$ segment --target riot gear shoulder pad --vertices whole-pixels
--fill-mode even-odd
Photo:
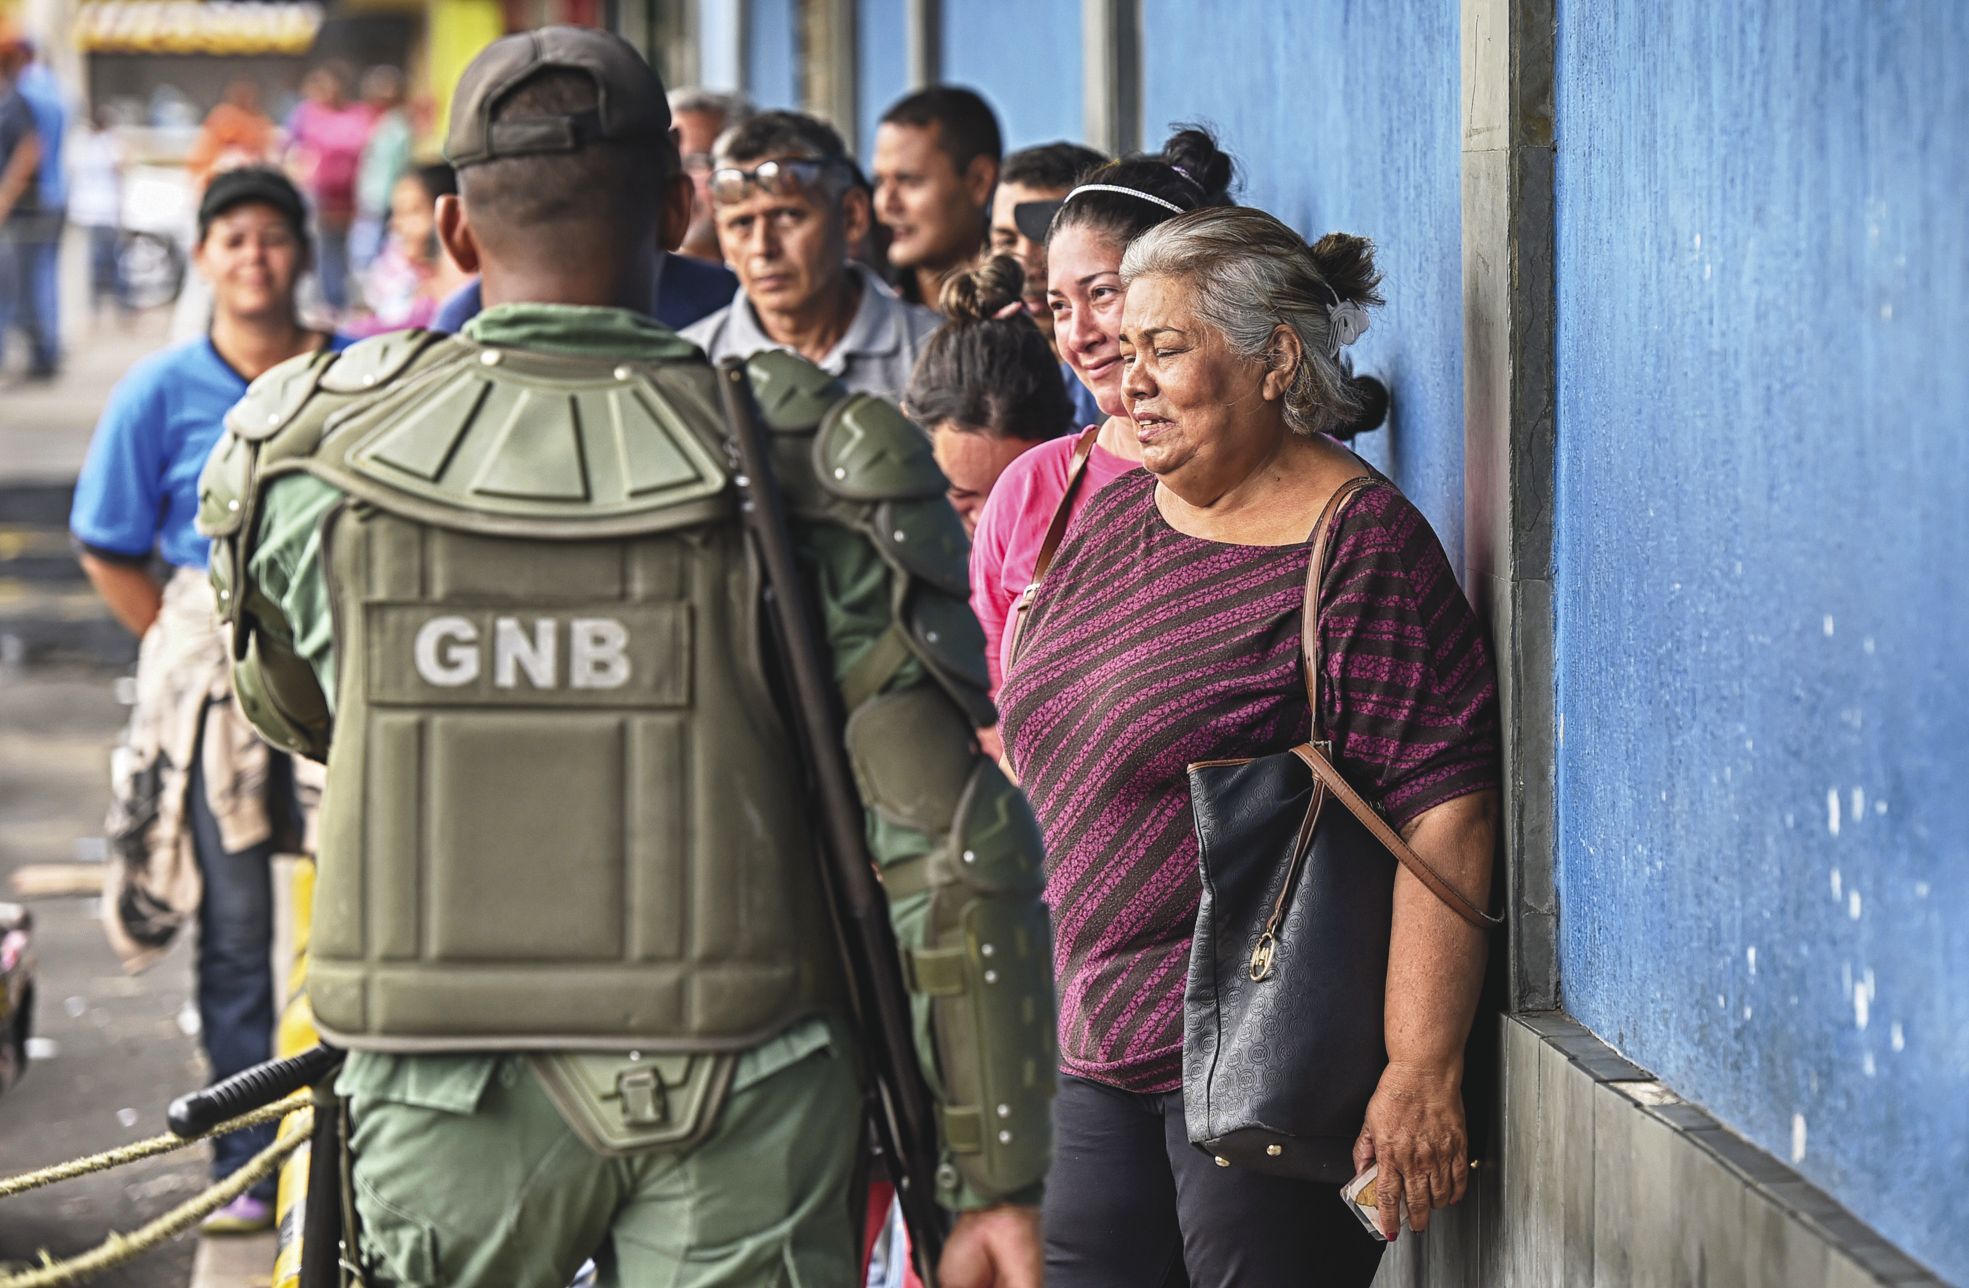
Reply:
[[[336,412],[361,395],[375,396],[383,386],[401,377],[418,356],[446,337],[426,332],[405,332],[364,341],[339,354],[324,349],[296,356],[262,373],[225,418],[225,432],[199,476],[198,531],[213,540],[210,571],[222,620],[233,626],[233,658],[246,658],[250,623],[241,610],[254,592],[246,576],[261,492],[272,478],[305,465],[315,456]]]
[[[935,463],[927,436],[889,401],[866,394],[853,394],[830,409],[822,421],[814,445],[814,466],[823,487],[838,497],[854,502],[937,497],[944,493],[948,483]]]
[[[752,393],[762,421],[773,431],[787,433],[807,432],[818,426],[823,416],[847,395],[837,380],[818,366],[788,351],[769,348],[746,360],[746,369]]]
[[[322,370],[318,386],[324,391],[341,394],[359,394],[372,392],[395,381],[417,357],[433,344],[445,340],[442,333],[418,330],[392,332],[366,339],[349,347]]]
[[[227,415],[225,423],[228,434],[249,442],[261,442],[290,426],[296,416],[317,391],[324,370],[336,361],[338,354],[323,350],[297,356],[274,366],[252,382],[247,392]]]
[[[935,1066],[925,1071],[939,1106],[939,1132],[946,1154],[937,1176],[938,1200],[953,1207],[1021,1198],[1042,1180],[1050,1158],[1050,1108],[1056,1065],[1049,925],[1043,900],[1042,843],[1024,796],[976,749],[974,729],[994,723],[981,631],[968,605],[968,541],[925,433],[886,400],[822,385],[800,360],[779,353],[751,360],[754,393],[775,430],[774,459],[790,506],[800,518],[856,532],[887,572],[891,621],[840,680],[847,717],[845,739],[860,795],[879,832],[910,837],[909,856],[884,861],[882,877],[894,916],[906,983],[925,1010]],[[822,410],[811,405],[825,387],[834,400]]]
[[[868,538],[894,577],[895,622],[883,646],[874,651],[849,685],[851,701],[879,691],[900,666],[914,657],[946,691],[977,728],[996,722],[983,661],[984,637],[968,607],[968,538],[944,495],[948,483],[935,463],[928,436],[888,401],[866,394],[845,394],[830,381],[835,402],[811,420],[813,437],[785,428],[775,458],[791,508],[804,517],[852,529]],[[755,357],[748,366],[757,390],[762,361],[771,356],[771,378],[789,389],[796,368],[819,371],[789,354]]]

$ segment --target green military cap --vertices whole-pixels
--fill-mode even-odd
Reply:
[[[635,48],[614,34],[591,28],[557,25],[506,36],[490,44],[468,65],[457,86],[443,155],[457,169],[495,160],[536,154],[573,152],[592,143],[606,141],[655,141],[665,137],[673,122],[661,78]],[[494,122],[493,117],[500,101],[535,75],[550,69],[572,70],[592,77],[597,91],[597,108],[583,112]]]

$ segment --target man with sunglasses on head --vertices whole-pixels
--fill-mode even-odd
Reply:
[[[715,362],[729,356],[747,357],[770,348],[791,350],[839,378],[849,390],[894,398],[906,387],[919,352],[940,319],[931,311],[896,298],[871,270],[851,258],[852,248],[867,234],[872,216],[869,198],[837,132],[802,112],[775,111],[760,114],[724,134],[716,145],[710,190],[721,249],[742,284],[731,305],[683,331]]]

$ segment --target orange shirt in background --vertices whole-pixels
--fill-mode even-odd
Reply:
[[[270,162],[277,152],[278,133],[272,121],[259,112],[222,102],[211,111],[204,120],[199,136],[187,158],[187,169],[201,190],[214,170],[236,164]]]

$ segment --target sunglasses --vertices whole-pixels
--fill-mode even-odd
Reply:
[[[813,188],[828,171],[841,163],[838,159],[812,160],[766,160],[750,170],[729,167],[713,170],[709,186],[711,198],[715,204],[729,204],[744,200],[755,189],[773,197],[802,195]]]

